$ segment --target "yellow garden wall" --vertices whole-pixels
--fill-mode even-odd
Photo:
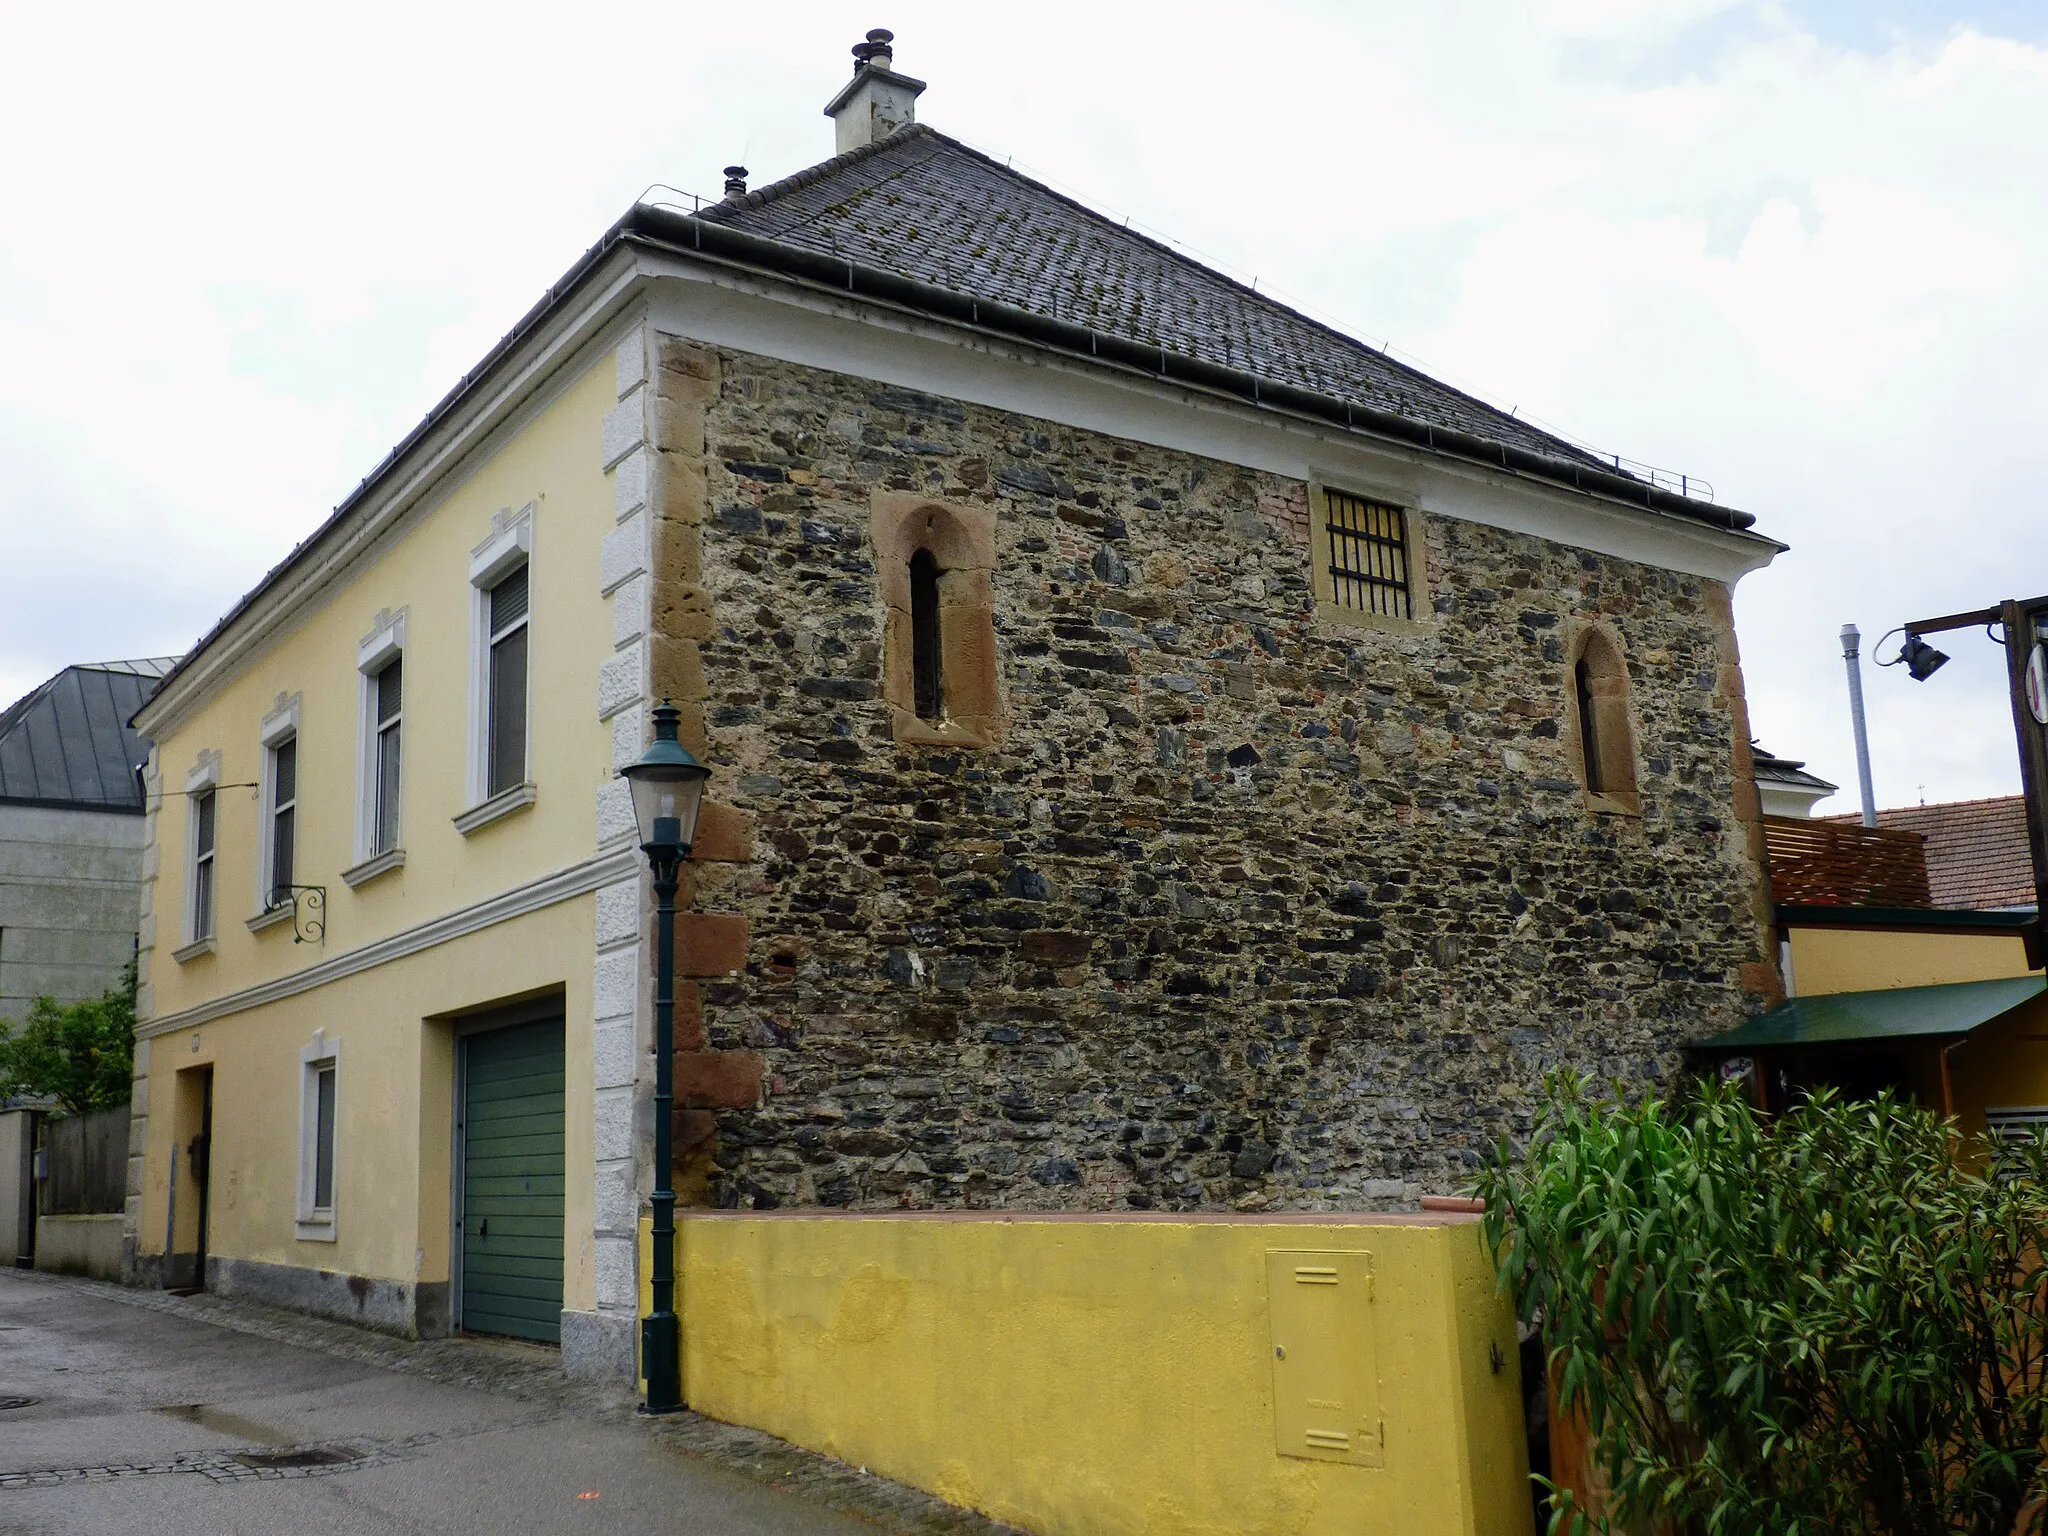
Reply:
[[[679,1234],[685,1394],[692,1408],[808,1446],[1048,1536],[1120,1533],[1475,1533],[1518,1536],[1531,1528],[1515,1330],[1470,1217],[983,1216],[978,1214],[704,1213],[685,1217]],[[1268,1309],[1268,1252],[1304,1250],[1371,1254],[1370,1322],[1385,1442],[1380,1467],[1278,1455],[1274,1419],[1274,1339]]]

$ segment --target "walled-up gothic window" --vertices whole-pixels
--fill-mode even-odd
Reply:
[[[1571,676],[1576,765],[1585,791],[1609,809],[1639,810],[1633,731],[1630,716],[1629,680],[1618,640],[1604,628],[1587,627],[1574,645]]]
[[[1000,737],[1003,725],[993,616],[995,515],[991,509],[929,499],[914,493],[883,492],[873,497],[870,527],[884,612],[882,695],[890,711],[893,737],[900,743],[971,748],[989,745]]]
[[[944,685],[940,607],[940,572],[931,551],[920,548],[909,561],[910,607],[914,679],[914,709],[919,719],[936,724],[944,720]]]

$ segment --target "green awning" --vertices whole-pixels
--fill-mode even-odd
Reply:
[[[1798,997],[1726,1033],[1695,1044],[1694,1049],[1716,1053],[1847,1042],[1965,1034],[2041,994],[2048,985],[2041,974],[2020,977],[1907,988]]]

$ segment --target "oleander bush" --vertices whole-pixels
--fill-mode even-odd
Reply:
[[[1761,1116],[1734,1086],[1698,1082],[1671,1099],[1630,1102],[1564,1075],[1551,1083],[1526,1150],[1500,1145],[1482,1176],[1486,1239],[1523,1318],[1540,1326],[1561,1412],[1582,1418],[1604,1496],[1587,1502],[1552,1488],[1553,1536],[1624,1530],[1707,1536],[1819,1536],[1823,1533],[2001,1536],[2042,1530],[2048,1378],[2048,1145],[1971,1143],[1940,1117],[1894,1096],[1850,1103],[1824,1091],[1779,1117]]]

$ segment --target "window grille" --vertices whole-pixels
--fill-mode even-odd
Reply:
[[[1403,508],[1333,491],[1325,492],[1330,579],[1334,602],[1341,607],[1378,615],[1401,618],[1413,618],[1406,516]]]

